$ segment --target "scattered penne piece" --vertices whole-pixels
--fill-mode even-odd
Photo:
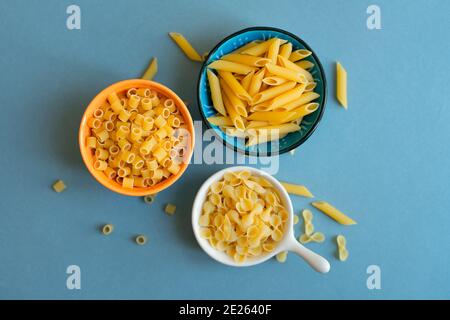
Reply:
[[[148,68],[147,69],[143,75],[141,79],[152,80],[156,74],[158,70],[158,62],[156,57],[153,57],[151,61]]]
[[[188,41],[182,34],[174,32],[170,32],[169,34],[170,36],[184,53],[188,58],[194,61],[201,62],[203,61],[202,57],[199,54]]]
[[[297,195],[305,197],[310,198],[314,197],[312,193],[308,190],[306,186],[293,184],[284,182],[281,182],[281,183],[288,193]]]
[[[336,65],[336,95],[337,99],[342,106],[346,109],[348,108],[347,93],[347,72],[339,62],[337,62]]]
[[[352,219],[325,201],[316,201],[311,203],[312,205],[313,206],[321,211],[339,223],[343,225],[353,225],[357,223]]]

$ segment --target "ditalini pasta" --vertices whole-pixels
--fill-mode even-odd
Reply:
[[[273,38],[265,41],[256,41],[250,42],[212,62],[207,67],[207,75],[212,101],[218,115],[207,118],[211,124],[219,127],[228,135],[240,138],[246,139],[246,147],[281,139],[289,133],[300,130],[303,117],[317,111],[319,104],[312,102],[321,96],[314,91],[317,84],[309,70],[315,65],[306,59],[312,53],[307,50],[293,48],[293,44],[278,38]],[[262,126],[270,126],[272,134],[268,135],[266,130],[258,130],[257,122],[266,122]],[[278,134],[273,133],[278,130]]]
[[[139,245],[145,245],[147,241],[147,237],[144,235],[138,235],[137,237],[136,235],[135,242]]]
[[[57,180],[52,186],[55,192],[59,193],[65,190],[66,188],[66,187],[65,183],[61,180]]]
[[[313,206],[321,211],[339,223],[345,225],[353,225],[357,223],[352,219],[325,201],[316,201],[311,203]]]
[[[184,155],[181,150],[188,147],[189,138],[183,116],[180,114],[175,102],[155,91],[145,88],[131,88],[123,92],[116,92],[109,95],[100,109],[95,110],[92,118],[88,120],[92,132],[86,139],[86,146],[91,149],[94,158],[93,163],[94,169],[103,172],[110,179],[126,188],[147,188],[155,185],[177,174],[184,159]],[[148,203],[152,200],[150,195],[143,199]]]
[[[201,62],[203,61],[202,57],[193,47],[182,34],[174,32],[170,32],[169,34],[170,36],[180,48],[188,58],[194,61]]]
[[[102,232],[104,235],[108,235],[112,233],[114,229],[114,226],[111,224],[105,224],[102,228]]]
[[[309,198],[315,197],[313,195],[305,186],[301,185],[292,184],[284,182],[281,182],[281,183],[288,193],[297,195]]]
[[[173,204],[169,203],[165,206],[165,213],[170,214],[168,215],[172,215],[175,214],[176,208],[177,207]]]
[[[343,66],[338,62],[336,64],[336,93],[337,99],[342,106],[343,106],[346,110],[348,106],[347,97],[347,73]]]
[[[209,241],[212,247],[229,255],[237,262],[242,262],[249,258],[261,255],[273,251],[279,241],[283,238],[286,224],[289,214],[283,205],[276,189],[267,181],[263,178],[252,174],[248,171],[226,172],[221,180],[214,182],[208,190],[207,197],[202,208],[202,213],[198,221],[200,228],[200,235]]]

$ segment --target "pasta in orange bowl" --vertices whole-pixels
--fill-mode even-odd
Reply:
[[[146,80],[137,79],[123,81],[112,85],[97,95],[88,107],[81,121],[79,136],[79,143],[82,157],[90,173],[104,186],[116,192],[127,195],[138,196],[157,193],[173,184],[185,171],[192,155],[194,143],[194,130],[192,120],[186,105],[175,93],[168,88],[158,83]]]

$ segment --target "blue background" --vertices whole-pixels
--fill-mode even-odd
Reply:
[[[287,298],[292,299],[329,298],[450,298],[450,213],[450,126],[448,57],[450,40],[449,1],[227,1],[30,1],[2,0],[0,4],[0,85],[2,98],[0,124],[0,298]],[[317,274],[292,253],[284,265],[273,260],[253,268],[230,268],[213,261],[196,244],[190,225],[190,210],[196,190],[207,177],[225,165],[191,165],[181,180],[158,196],[155,204],[148,208],[140,198],[131,198],[115,194],[102,187],[87,172],[79,154],[77,143],[78,126],[84,109],[97,92],[116,81],[140,76],[152,56],[158,56],[160,68],[156,80],[166,84],[188,101],[194,119],[199,120],[195,95],[199,64],[186,59],[167,36],[168,31],[182,32],[203,53],[230,33],[256,24],[279,27],[299,35],[315,50],[324,65],[329,81],[330,98],[322,121],[314,135],[292,155],[282,155],[278,179],[306,184],[317,197],[328,201],[349,214],[360,224],[344,228],[315,210],[315,227],[328,236],[326,243],[308,245],[331,261],[333,270],[327,275]],[[334,63],[341,60],[349,75],[349,111],[339,108],[334,98]],[[82,8],[82,30],[66,29],[66,7],[74,3]],[[368,30],[366,26],[366,8],[374,3],[381,7],[382,30]],[[345,264],[336,260],[333,237],[342,232],[348,239],[349,259]],[[66,285],[66,267],[72,263],[81,267],[81,290],[67,290]],[[382,269],[382,290],[368,290],[366,268],[374,263]],[[65,193],[57,194],[51,190],[52,181],[62,178],[69,185]],[[113,235],[104,238],[97,228],[108,221],[117,227]],[[149,236],[149,244],[144,247],[136,246],[131,239],[139,232]],[[169,201],[178,205],[176,216],[164,215],[163,207]],[[308,206],[308,200],[296,197],[292,200],[297,211]]]

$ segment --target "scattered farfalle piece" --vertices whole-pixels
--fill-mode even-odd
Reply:
[[[288,252],[287,251],[283,251],[283,252],[278,253],[276,256],[277,261],[281,263],[283,263],[287,260],[287,256]]]
[[[316,232],[310,236],[311,240],[318,243],[321,243],[325,241],[325,235],[323,233],[319,232]]]

